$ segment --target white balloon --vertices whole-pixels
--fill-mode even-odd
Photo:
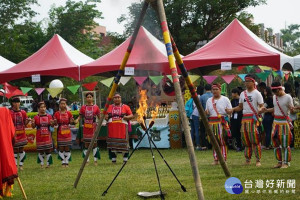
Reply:
[[[63,81],[58,80],[60,79],[56,79],[52,81],[51,81],[49,85],[49,88],[63,88],[64,86],[62,82]]]

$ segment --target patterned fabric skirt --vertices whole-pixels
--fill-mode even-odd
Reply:
[[[113,152],[126,153],[130,152],[129,151],[128,129],[128,127],[126,124],[122,123],[108,123],[108,133],[107,144],[107,148]],[[120,134],[121,131],[124,134]],[[123,135],[123,137],[119,137],[121,135]],[[118,137],[115,137],[116,134]]]
[[[25,144],[26,146],[28,142],[27,137],[25,131],[26,130],[19,130],[21,131],[16,131],[15,134],[16,135],[15,139],[14,148],[20,148],[25,146]]]
[[[40,134],[40,130],[37,130],[37,134],[36,139],[37,150],[40,151],[48,150],[52,148],[53,148],[52,138],[50,132],[48,133],[50,134],[42,135]]]

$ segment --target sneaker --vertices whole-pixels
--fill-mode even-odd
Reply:
[[[94,165],[97,166],[98,165],[97,161],[94,161]]]
[[[41,169],[44,169],[44,165],[41,165]]]
[[[111,164],[116,164],[116,160],[111,162],[113,163]]]
[[[46,168],[50,168],[50,165],[47,165]]]
[[[207,150],[207,147],[201,147],[202,150]]]
[[[62,164],[62,168],[65,168],[66,165],[64,164]]]
[[[67,168],[70,166],[67,164],[64,166]]]
[[[257,161],[256,163],[256,167],[260,167],[261,165],[260,161]]]
[[[288,165],[286,164],[284,164],[280,167],[283,168],[288,168]]]
[[[277,164],[272,167],[275,168],[281,168],[282,166],[282,164],[281,163],[277,163]]]
[[[23,166],[19,166],[20,171],[23,171]]]

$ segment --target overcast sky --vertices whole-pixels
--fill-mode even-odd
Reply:
[[[267,27],[273,28],[274,32],[279,32],[283,28],[291,24],[300,24],[300,14],[299,10],[300,6],[300,0],[267,0],[267,5],[263,5],[245,10],[254,15],[254,23],[264,23],[266,28]],[[117,18],[119,18],[121,14],[126,14],[128,11],[127,7],[134,2],[140,2],[140,0],[103,0],[99,5],[98,3],[98,8],[103,14],[104,19],[96,21],[101,25],[106,26],[107,31],[122,33],[124,29],[123,26],[117,23]],[[39,21],[40,20],[48,17],[48,12],[51,6],[51,5],[55,4],[57,6],[65,5],[66,0],[38,0],[39,6],[34,6],[33,9],[40,14],[35,19]],[[81,0],[74,0],[79,1]]]

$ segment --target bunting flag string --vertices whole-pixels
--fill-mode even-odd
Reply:
[[[120,82],[123,86],[127,84],[127,82],[132,78],[129,76],[130,77],[122,76],[120,80]]]
[[[67,90],[68,88],[73,94],[77,94],[76,93],[78,90],[80,86],[81,85],[76,85],[72,86],[67,86]]]
[[[237,70],[238,68],[238,71],[242,71],[246,66],[238,66]]]
[[[235,75],[225,75],[220,77],[228,84],[230,84],[230,83],[235,77]]]
[[[248,73],[250,73],[250,71],[255,67],[253,65],[249,65],[250,66],[246,66],[248,67],[246,68]]]
[[[238,76],[240,77],[242,81],[245,81],[245,76],[248,74],[239,74]]]
[[[285,74],[284,73],[285,80],[288,81],[289,77],[289,73]]]
[[[272,71],[273,76],[276,77],[278,76],[278,73],[276,71]]]
[[[148,77],[134,77],[135,81],[140,85],[144,84],[143,83],[147,78]]]
[[[208,82],[206,83],[210,84],[219,76],[203,76],[203,78]]]
[[[95,82],[87,83],[83,84],[82,86],[86,88],[87,90],[91,91],[95,90],[94,89],[98,83],[96,80]]]
[[[198,75],[189,75],[190,78],[192,82],[193,83],[201,77]]]
[[[20,87],[21,91],[25,94],[29,92],[29,91],[33,89],[34,88],[28,87]]]
[[[158,85],[163,78],[163,76],[149,76],[149,77],[153,82],[155,85]]]
[[[39,96],[45,89],[46,88],[35,88],[35,90]]]
[[[265,72],[263,73],[256,73],[256,76],[262,80],[262,81],[266,81],[268,77],[270,74],[269,72]]]
[[[105,86],[110,87],[114,79],[114,77],[110,77],[112,78],[105,79],[101,81],[100,82],[105,85]]]
[[[63,88],[47,88],[47,90],[49,93],[53,98],[57,96],[57,95],[63,91]]]

